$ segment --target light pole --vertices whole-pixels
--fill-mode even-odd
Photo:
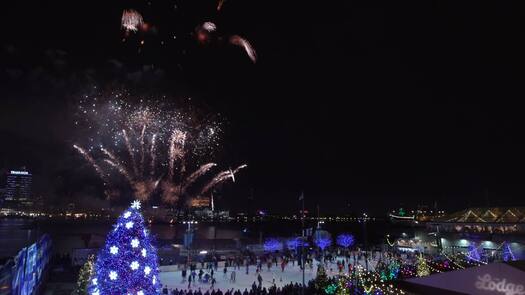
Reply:
[[[302,201],[301,218],[301,229],[302,233],[301,246],[300,244],[301,250],[301,256],[302,276],[302,280],[301,295],[304,295],[305,281],[305,262],[304,247],[306,243],[305,240],[305,233],[304,222],[305,216],[304,212],[305,210],[304,191],[299,198],[300,201]]]
[[[368,253],[367,228],[366,224],[368,217],[366,213],[363,213],[363,227],[364,243],[364,247],[365,253],[364,258],[365,256],[365,263],[366,269],[368,272]]]
[[[191,228],[192,224],[198,224],[198,222],[194,220],[189,220],[187,221],[183,221],[183,224],[187,224],[187,228],[184,241],[186,246],[188,250],[187,265],[190,266],[191,260],[191,246],[193,238],[192,230]]]

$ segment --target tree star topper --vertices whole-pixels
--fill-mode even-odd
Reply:
[[[141,204],[140,201],[136,200],[132,202],[131,207],[137,210],[138,210],[141,208]]]

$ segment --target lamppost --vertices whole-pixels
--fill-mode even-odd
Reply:
[[[366,213],[363,213],[362,221],[363,228],[364,242],[364,246],[365,254],[364,252],[366,270],[368,271],[368,253],[367,228],[366,224],[368,217]]]
[[[304,247],[306,243],[305,230],[304,225],[305,227],[305,209],[304,192],[302,192],[299,198],[302,204],[301,213],[301,243],[300,247],[301,251],[300,258],[302,269],[302,278],[301,295],[304,295],[305,283],[305,259]]]
[[[184,243],[187,248],[188,252],[187,263],[188,266],[190,266],[191,260],[191,246],[193,238],[193,235],[191,226],[197,224],[198,224],[198,222],[194,220],[189,220],[187,221],[183,221],[183,224],[187,224],[187,228],[184,239]]]

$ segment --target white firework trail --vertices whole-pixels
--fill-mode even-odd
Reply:
[[[203,165],[189,176],[185,179],[185,182],[182,188],[183,191],[186,191],[188,188],[190,186],[200,177],[207,173],[210,169],[218,165],[214,163],[208,163]]]
[[[138,170],[138,168],[136,162],[134,150],[132,146],[129,138],[125,129],[122,130],[122,131],[124,139],[125,139],[125,144],[129,154],[131,161],[131,162],[135,175],[139,175]]]
[[[231,181],[235,183],[235,176],[234,172],[230,169],[229,170],[231,179],[233,180]]]
[[[143,126],[139,140],[140,140],[141,151],[140,170],[142,176],[144,174],[144,170],[145,152],[145,143],[144,138],[146,129],[146,125],[144,124]]]
[[[104,161],[121,173],[126,179],[127,181],[128,179],[129,184],[133,186],[135,183],[133,179],[131,178],[129,174],[125,168],[109,159],[104,159]]]
[[[105,148],[103,147],[101,147],[101,151],[105,154],[112,160],[116,162],[119,162],[115,155]]]
[[[234,170],[233,171],[231,174],[232,174],[232,175],[236,173],[240,170],[245,168],[249,165],[246,164],[242,164],[244,165],[241,165]]]
[[[107,149],[102,147],[101,151],[110,158],[109,163],[107,160],[106,162],[118,170],[130,183],[130,185],[133,181],[133,179],[128,171],[121,162],[112,152]]]
[[[157,134],[153,134],[152,137],[151,142],[150,155],[151,159],[150,170],[150,175],[152,175],[152,177],[155,173],[156,157],[156,151],[155,153],[156,145],[156,140]]]
[[[226,0],[219,0],[218,3],[217,7],[217,11],[220,11],[225,1]]]
[[[106,176],[104,172],[101,168],[91,156],[90,156],[88,152],[81,147],[75,144],[73,146],[85,159],[88,163],[90,163],[97,173],[103,180],[106,185]]]
[[[73,146],[84,158],[87,162],[91,164],[91,165],[95,170],[101,179],[103,183],[104,189],[104,193],[109,200],[110,197],[110,193],[107,188],[109,182],[106,175],[102,169],[101,168],[89,154],[84,149],[79,146],[75,144]]]
[[[229,170],[223,171],[219,173],[206,185],[204,187],[201,191],[200,195],[204,195],[205,194],[214,187],[219,184],[231,178],[233,179],[236,172],[248,166],[244,164],[232,171],[231,169]]]
[[[237,35],[234,35],[230,37],[230,42],[231,44],[239,46],[243,48],[253,63],[255,63],[257,59],[257,55],[255,50],[247,40]]]
[[[169,155],[169,163],[168,167],[169,169],[168,173],[170,180],[174,174],[174,164],[177,159],[183,159],[184,155],[184,146],[186,138],[186,133],[179,130],[175,129],[172,133],[170,138]],[[184,167],[181,167],[181,173],[184,169]]]
[[[230,172],[228,171],[222,171],[216,175],[208,184],[203,187],[200,194],[201,196],[207,193],[207,192],[218,184],[227,179],[230,177]]]

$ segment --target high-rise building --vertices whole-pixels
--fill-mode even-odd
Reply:
[[[7,177],[5,190],[4,195],[4,202],[16,203],[19,205],[23,205],[32,203],[31,193],[32,175],[28,171],[22,170],[11,170]]]

